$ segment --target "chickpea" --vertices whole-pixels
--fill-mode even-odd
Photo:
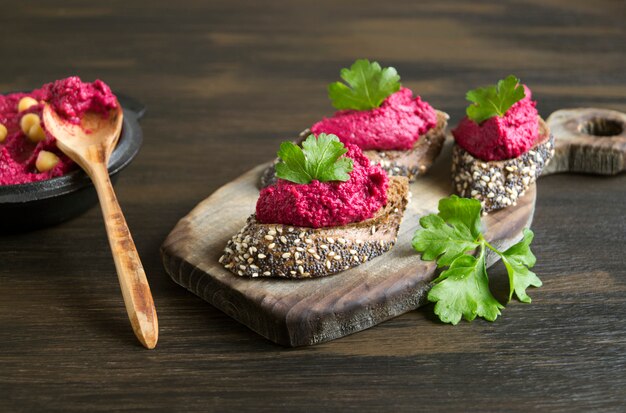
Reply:
[[[38,115],[33,113],[29,113],[21,117],[20,124],[21,130],[26,134],[28,135],[28,133],[32,126],[36,124],[40,124],[42,122],[41,121]]]
[[[18,105],[18,112],[21,112],[26,110],[35,105],[36,105],[40,104],[34,98],[26,96],[19,100]]]
[[[60,160],[58,156],[51,152],[41,150],[39,153],[36,160],[36,167],[39,172],[46,172],[51,170],[57,165]]]
[[[28,138],[32,141],[35,142],[39,142],[45,140],[46,138],[45,132],[39,123],[37,123],[32,125],[27,134]]]
[[[0,124],[0,143],[4,141],[6,139],[8,132],[6,126],[5,126],[2,124]]]

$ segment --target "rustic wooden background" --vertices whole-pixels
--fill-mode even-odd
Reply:
[[[174,2],[108,1],[89,7],[80,1],[64,1],[62,9],[49,2],[3,2],[0,6],[0,90],[28,89],[74,73],[89,81],[99,76],[114,88],[144,101],[150,112],[143,121],[145,144],[138,158],[122,176],[116,188],[151,282],[162,330],[158,349],[149,352],[139,346],[128,324],[99,210],[95,208],[77,219],[54,228],[0,238],[0,411],[135,411],[144,409],[170,411],[431,411],[621,411],[626,403],[626,255],[626,175],[611,177],[560,175],[540,179],[535,221],[537,270],[545,286],[532,292],[533,304],[511,303],[496,323],[477,321],[453,327],[436,322],[430,306],[346,338],[310,348],[285,349],[263,339],[173,283],[162,268],[157,250],[177,220],[216,188],[274,154],[279,142],[332,111],[324,88],[353,58],[368,57],[399,68],[404,83],[457,121],[465,108],[464,91],[515,72],[533,89],[542,116],[563,107],[596,106],[626,111],[626,7],[623,1],[365,1],[178,1]],[[493,270],[494,284],[503,283],[506,270],[500,265]]]

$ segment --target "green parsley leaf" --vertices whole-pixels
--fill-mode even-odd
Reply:
[[[312,179],[307,170],[306,159],[304,153],[301,148],[289,141],[281,142],[280,148],[277,154],[281,160],[275,167],[277,177],[297,183],[304,184],[311,182]]]
[[[470,231],[475,240],[481,233],[481,203],[476,199],[461,198],[455,195],[449,197],[441,199],[438,206],[439,216],[445,221],[456,227],[463,226],[467,227]]]
[[[535,236],[531,230],[525,228],[523,240],[512,246],[503,253],[501,255],[509,276],[510,288],[509,300],[511,299],[514,291],[520,301],[530,303],[532,299],[526,294],[526,290],[529,286],[540,287],[542,284],[541,280],[529,269],[533,267],[536,261],[534,254],[530,251],[530,244]]]
[[[302,144],[302,148],[288,141],[282,142],[277,154],[280,160],[276,165],[276,177],[300,184],[309,184],[313,179],[321,182],[336,181],[347,181],[353,168],[353,162],[351,158],[341,156],[348,152],[337,136],[331,134],[327,135],[322,133],[317,138],[311,133]]]
[[[460,321],[461,316],[468,321],[472,321],[477,315],[493,322],[500,314],[500,309],[504,307],[494,298],[489,289],[484,257],[484,253],[481,253],[478,258],[468,255],[461,255],[454,260],[448,269],[441,274],[435,282],[434,287],[428,292],[428,299],[436,303],[434,311],[440,317],[441,321],[455,325]]]
[[[334,107],[340,110],[344,109],[367,110],[374,108],[379,107],[386,98],[401,88],[400,77],[394,67],[388,67],[383,70],[378,62],[371,62],[366,59],[360,59],[355,61],[349,69],[343,68],[340,73],[340,77],[347,83],[335,82],[328,85],[328,95],[331,100]]]
[[[531,302],[525,291],[530,286],[541,287],[541,280],[528,269],[534,266],[536,259],[530,250],[533,232],[525,228],[523,240],[502,253],[487,242],[482,232],[480,203],[474,199],[460,198],[453,195],[439,201],[439,214],[431,214],[420,218],[421,229],[416,230],[412,243],[415,250],[421,253],[424,260],[437,260],[438,267],[449,266],[434,282],[428,296],[429,300],[436,303],[435,312],[443,322],[457,324],[462,317],[469,321],[479,316],[491,321],[495,320],[503,307],[490,293],[485,263],[485,252],[487,248],[500,255],[507,269],[510,285],[509,301],[514,292],[522,302]],[[475,249],[477,256],[466,254]]]
[[[497,85],[493,85],[468,91],[466,95],[466,99],[474,103],[467,107],[466,112],[467,116],[476,123],[480,123],[494,116],[503,116],[512,105],[525,97],[525,91],[519,80],[514,75],[510,75],[503,80],[498,81]]]
[[[474,250],[480,245],[467,227],[461,224],[453,224],[449,225],[444,221],[440,215],[431,214],[420,218],[420,225],[425,229],[416,231],[412,241],[413,248],[422,253],[422,258],[429,261],[436,259],[439,267],[450,265],[458,257],[468,251]]]

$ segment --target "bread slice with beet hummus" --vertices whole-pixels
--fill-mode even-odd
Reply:
[[[279,178],[276,184],[262,189],[256,204],[255,214],[248,218],[246,224],[227,244],[219,262],[238,276],[258,277],[310,278],[329,275],[364,263],[390,250],[396,242],[399,226],[409,198],[408,178],[404,177],[389,177],[378,165],[373,165],[356,145],[341,143],[336,135],[321,134],[317,136],[309,136],[300,147],[284,141],[278,154],[281,160],[276,168]]]
[[[255,214],[249,217],[244,227],[228,242],[219,262],[232,272],[240,276],[253,277],[309,278],[326,276],[346,270],[371,260],[390,250],[396,243],[398,230],[409,199],[408,179],[404,177],[390,177],[387,192],[387,204],[378,211],[375,216],[367,220],[336,227],[317,228],[301,227],[283,224],[264,224],[257,221]]]
[[[540,175],[544,167],[554,154],[554,139],[543,119],[539,119],[540,138],[532,148],[518,157],[504,160],[484,161],[475,157],[458,145],[454,145],[452,157],[452,174],[456,193],[460,196],[479,199],[483,207],[483,212],[488,212],[509,206],[516,205],[517,201]]]
[[[379,165],[391,176],[405,176],[411,181],[427,172],[430,168],[435,160],[441,152],[445,139],[445,133],[449,117],[447,113],[436,110],[437,122],[435,126],[422,135],[418,139],[409,150],[367,150],[363,152],[372,162]]]
[[[516,204],[518,199],[540,175],[544,167],[554,154],[554,140],[547,125],[539,115],[531,98],[531,91],[514,76],[510,76],[494,86],[474,90],[468,93],[475,103],[468,108],[468,114],[452,132],[456,142],[453,148],[452,161],[452,176],[456,193],[463,197],[479,199],[484,213]],[[499,101],[508,101],[510,105],[501,113],[490,113],[479,106],[483,98],[486,106]]]

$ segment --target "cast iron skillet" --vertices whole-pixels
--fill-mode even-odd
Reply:
[[[78,169],[69,174],[43,181],[17,185],[0,185],[0,233],[19,232],[56,224],[63,222],[84,212],[98,202],[95,190],[88,176],[82,170]],[[121,94],[116,94],[124,113],[123,127],[119,141],[111,157],[108,167],[112,182],[116,182],[118,175],[133,159],[137,155],[143,140],[141,127],[138,122],[143,116],[146,110],[144,105],[137,101]]]

